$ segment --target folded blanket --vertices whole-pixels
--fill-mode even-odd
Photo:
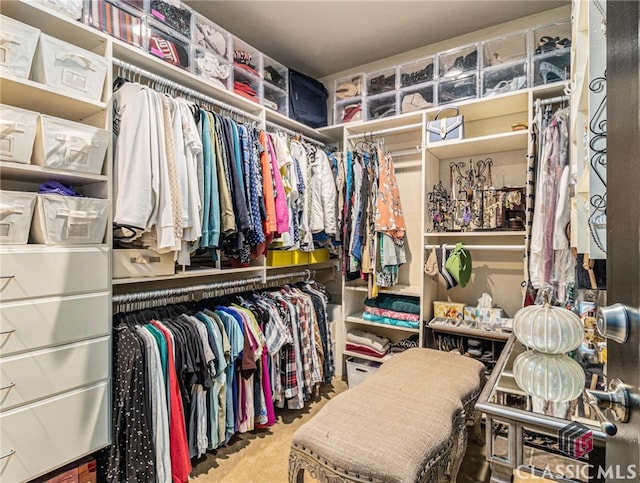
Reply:
[[[365,306],[365,312],[375,315],[383,317],[387,317],[399,320],[403,320],[410,321],[419,322],[420,319],[419,314],[413,314],[380,308],[375,307],[371,307]]]
[[[390,343],[389,339],[385,338],[364,330],[353,329],[347,332],[347,336],[346,341],[369,347],[379,352],[383,351],[385,346]]]
[[[419,328],[419,322],[409,321],[405,320],[401,320],[388,317],[383,317],[372,314],[365,312],[363,315],[364,320],[389,325],[411,328]]]
[[[385,356],[388,352],[390,347],[390,343],[386,345],[383,351],[377,351],[369,347],[363,345],[346,342],[346,350],[351,351],[368,356],[381,358]]]
[[[414,334],[407,338],[401,340],[391,345],[390,352],[395,354],[396,353],[402,352],[410,348],[418,347],[419,338],[418,334]]]
[[[364,303],[366,306],[379,308],[414,314],[420,314],[420,305],[419,298],[407,296],[388,294],[381,293],[375,299],[367,298]]]

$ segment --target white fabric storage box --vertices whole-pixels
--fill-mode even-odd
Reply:
[[[72,95],[77,95],[98,101],[102,98],[103,90],[107,69],[107,60],[97,54],[45,34],[41,34],[36,51],[33,68],[33,80],[43,83],[52,88],[61,90]]]
[[[91,126],[45,115],[41,115],[38,124],[33,159],[33,163],[38,165],[97,174],[101,173],[110,137],[110,132]]]
[[[175,272],[174,253],[170,252],[162,254],[146,249],[113,249],[113,278],[127,278],[148,277],[166,275],[173,275]]]
[[[379,368],[381,364],[376,362],[352,357],[351,357],[346,360],[347,370],[347,380],[349,388],[353,388],[359,384],[369,375],[375,372]]]
[[[22,163],[29,163],[31,158],[39,113],[18,108],[6,105],[0,105],[0,160]]]
[[[47,244],[97,244],[102,243],[106,228],[109,204],[108,200],[102,199],[64,196],[55,194],[38,194],[31,229],[31,238],[33,242]]]
[[[0,72],[4,74],[7,73],[20,78],[29,78],[31,68],[40,34],[40,30],[6,16],[0,15],[0,22],[2,26],[0,33]]]
[[[0,244],[26,244],[28,240],[32,217],[35,205],[37,194],[35,193],[23,192],[0,190]]]

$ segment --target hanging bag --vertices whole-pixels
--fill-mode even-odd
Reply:
[[[427,145],[443,141],[456,140],[464,139],[464,116],[459,114],[459,108],[456,106],[447,106],[440,109],[433,120],[427,122],[426,126],[427,134]],[[446,111],[455,111],[455,116],[451,117],[440,117]]]
[[[465,287],[468,283],[471,277],[472,267],[472,261],[470,253],[465,249],[462,243],[457,243],[447,259],[445,266],[447,270],[460,285],[461,287]]]

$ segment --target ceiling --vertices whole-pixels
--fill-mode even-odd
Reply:
[[[318,78],[467,33],[568,4],[570,0],[481,0],[363,1],[359,0],[343,1],[321,1],[299,0],[277,1],[222,1],[186,0],[187,4],[233,34],[286,66]]]

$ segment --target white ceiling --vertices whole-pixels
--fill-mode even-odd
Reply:
[[[474,31],[568,4],[570,0],[480,0],[364,1],[360,0],[342,1],[325,0],[249,1],[186,0],[186,3],[222,27],[266,54],[289,67],[319,78],[384,58]]]

